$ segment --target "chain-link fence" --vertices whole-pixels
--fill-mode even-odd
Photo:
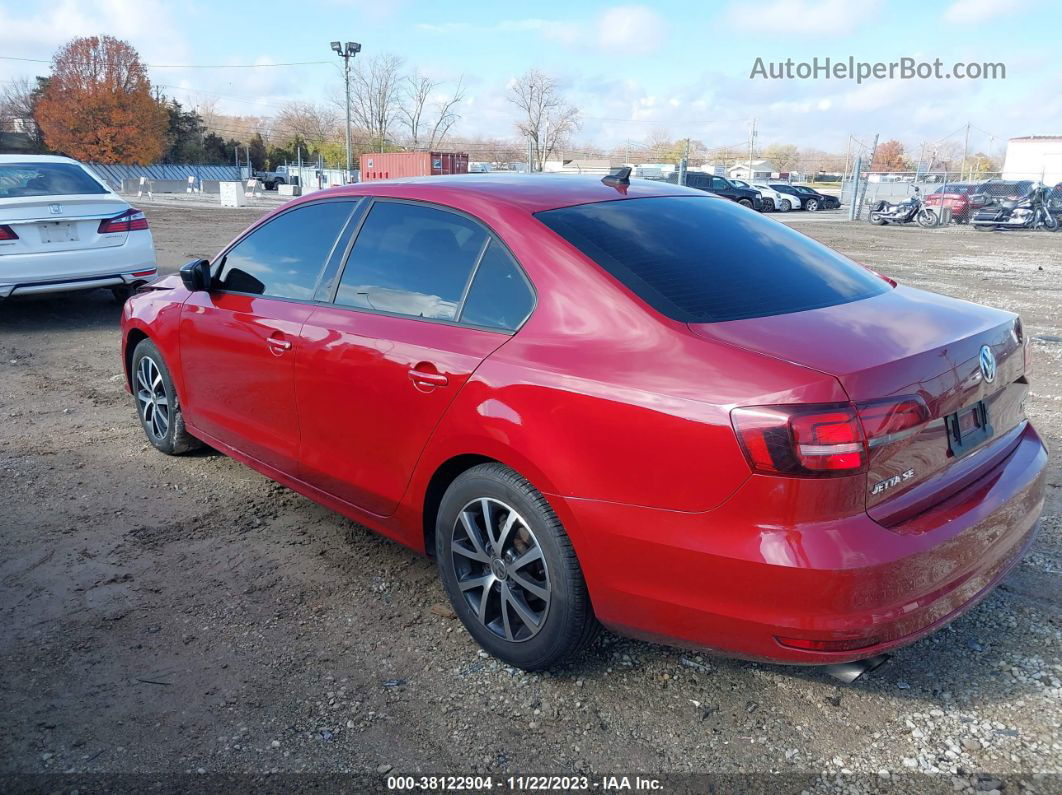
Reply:
[[[894,206],[917,197],[933,215],[932,226],[969,223],[981,209],[1025,200],[1038,188],[1044,188],[1047,209],[1054,215],[1062,217],[1062,175],[1045,173],[984,172],[978,173],[870,172],[847,178],[841,185],[841,203],[849,208],[849,217],[854,220],[865,219],[883,203]]]

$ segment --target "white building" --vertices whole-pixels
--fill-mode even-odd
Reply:
[[[731,179],[738,179],[746,181],[750,181],[764,179],[768,179],[777,171],[772,161],[762,160],[743,161],[736,164],[728,169],[727,176]]]
[[[1008,142],[1003,169],[1002,178],[1010,180],[1029,179],[1040,180],[1047,184],[1062,182],[1062,136],[1033,136],[1011,138]]]

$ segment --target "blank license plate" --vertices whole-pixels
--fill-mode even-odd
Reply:
[[[39,224],[42,243],[60,243],[77,241],[78,239],[76,224],[70,223],[56,222]]]
[[[975,404],[945,418],[951,452],[957,455],[964,453],[985,440],[991,437],[993,431],[989,419],[987,407],[983,400]]]

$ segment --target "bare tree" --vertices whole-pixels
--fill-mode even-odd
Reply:
[[[509,99],[523,114],[516,126],[522,135],[530,139],[534,147],[537,170],[542,170],[545,162],[558,146],[564,143],[580,125],[580,113],[577,108],[566,103],[554,78],[536,69],[531,69],[525,73],[510,86]]]
[[[403,126],[408,132],[410,148],[417,149],[423,142],[429,152],[438,146],[452,127],[460,118],[455,109],[464,97],[462,79],[459,79],[452,95],[431,103],[432,97],[443,84],[415,71],[404,79],[404,101],[399,111],[399,115]]]
[[[354,125],[363,129],[383,148],[383,144],[389,137],[401,109],[401,74],[402,60],[394,54],[382,54],[377,56],[357,62],[351,74],[351,114]]]
[[[44,151],[43,135],[35,120],[36,105],[40,98],[45,79],[39,77],[35,81],[23,77],[13,79],[0,87],[0,132],[24,133],[30,138],[36,151]]]
[[[298,137],[310,143],[319,144],[341,138],[343,134],[342,129],[343,122],[336,110],[330,106],[294,101],[284,104],[275,120],[274,131],[278,137],[289,140]]]

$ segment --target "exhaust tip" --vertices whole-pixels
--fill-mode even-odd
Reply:
[[[890,655],[882,654],[873,657],[846,663],[828,665],[824,667],[826,672],[832,677],[846,684],[852,683],[864,675],[879,668],[888,661]]]

